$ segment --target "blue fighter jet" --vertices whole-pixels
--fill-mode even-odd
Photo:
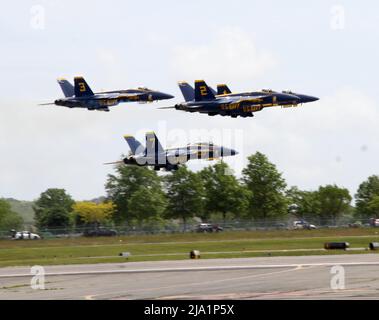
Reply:
[[[288,104],[283,103],[281,104],[283,107],[288,106],[296,106],[300,104],[312,102],[319,100],[319,98],[312,96],[303,94],[295,93],[289,90],[285,90],[287,91],[282,91],[283,94],[288,94],[297,96],[300,100],[299,100],[297,105],[293,105],[291,100]],[[232,93],[228,86],[225,84],[218,84],[217,87],[217,95],[220,96],[224,95],[235,96],[249,96],[253,94],[255,94],[250,92],[240,93]],[[262,93],[263,92],[278,93],[272,90],[262,90]]]
[[[280,93],[269,90],[265,90],[257,92],[249,92],[241,94],[235,93],[237,94],[225,93],[219,94],[211,88],[202,80],[195,80],[195,90],[187,82],[179,82],[179,86],[186,101],[171,107],[164,107],[160,109],[169,109],[173,108],[188,112],[196,112],[208,114],[210,116],[220,115],[223,116],[230,116],[234,118],[239,117],[252,117],[254,112],[261,111],[264,107],[298,105],[301,99],[295,95],[287,93]]]
[[[166,171],[177,170],[179,165],[185,163],[190,160],[198,159],[209,160],[213,160],[229,156],[233,156],[239,153],[233,149],[215,145],[211,142],[202,142],[194,143],[181,147],[164,149],[153,131],[146,134],[146,142],[145,147],[131,135],[125,135],[124,137],[130,148],[130,154],[121,161],[112,162],[107,164],[121,164],[139,166],[148,166],[152,167],[156,170],[165,169]]]
[[[173,96],[165,93],[144,88],[110,91],[95,93],[92,91],[83,77],[74,77],[74,87],[70,82],[65,79],[58,79],[58,82],[66,98],[57,99],[52,103],[41,104],[44,105],[56,105],[71,108],[85,108],[89,110],[109,111],[109,107],[117,105],[124,102],[134,102],[145,103],[173,98]]]

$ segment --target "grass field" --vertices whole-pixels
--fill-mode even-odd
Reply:
[[[190,251],[195,249],[201,251],[201,258],[228,258],[266,256],[279,256],[298,255],[368,253],[367,249],[369,242],[379,242],[379,230],[369,228],[365,229],[323,229],[310,231],[306,230],[266,231],[242,232],[228,232],[213,234],[183,234],[113,237],[107,238],[73,238],[41,240],[37,241],[25,240],[0,240],[0,267],[9,266],[97,263],[135,261],[169,260],[188,259]],[[323,243],[332,241],[344,241],[349,242],[353,251],[327,251],[323,249]],[[119,256],[119,252],[130,252],[131,256],[128,260]]]

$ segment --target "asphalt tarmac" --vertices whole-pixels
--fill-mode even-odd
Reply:
[[[112,264],[45,266],[44,289],[31,289],[31,281],[38,286],[42,282],[34,281],[29,267],[0,268],[0,299],[165,299],[375,299],[379,299],[379,254],[347,254],[342,255],[307,256],[295,257],[275,257],[231,259],[209,259],[151,262],[131,262]]]

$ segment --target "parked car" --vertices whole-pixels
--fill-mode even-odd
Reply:
[[[371,218],[370,221],[370,225],[374,227],[379,227],[379,219],[373,218]]]
[[[41,238],[38,234],[32,233],[29,231],[22,231],[16,232],[15,230],[11,230],[12,235],[12,239],[17,240],[40,240]]]
[[[195,230],[197,231],[195,232],[201,232],[205,233],[210,232],[218,232],[223,231],[223,228],[217,225],[214,225],[206,223],[202,223],[198,225],[197,226]]]
[[[274,228],[277,230],[283,230],[287,229],[287,228],[286,224],[282,223],[276,223],[273,225],[273,229]]]
[[[57,236],[50,232],[46,231],[42,231],[40,232],[41,238],[45,239],[49,239],[57,237]]]
[[[311,230],[316,229],[318,228],[314,225],[307,222],[303,220],[299,220],[301,221],[294,221],[293,225],[294,229],[304,229]]]
[[[351,223],[350,223],[347,225],[351,228],[361,228],[363,226],[362,223],[363,222],[358,221],[357,222]]]
[[[100,229],[87,230],[84,232],[84,236],[89,237],[93,237],[110,236],[115,236],[117,235],[117,231],[115,230],[103,228],[98,228]]]

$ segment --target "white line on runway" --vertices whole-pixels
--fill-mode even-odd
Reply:
[[[188,288],[188,287],[199,286],[199,285],[203,286],[209,284],[228,282],[237,280],[257,278],[262,277],[271,276],[279,274],[297,271],[302,269],[302,267],[295,267],[297,268],[292,268],[288,270],[284,270],[271,272],[267,272],[258,274],[228,278],[221,279],[208,281],[194,282],[180,284],[176,285],[164,286],[152,288],[138,289],[132,290],[133,293],[140,292],[150,292],[156,290],[171,289],[175,289],[183,287]],[[109,296],[111,293],[105,293],[103,294],[96,294],[84,296],[85,300],[93,300],[99,297],[104,296]],[[114,298],[118,296],[121,296],[126,294],[125,290],[117,292],[111,292],[112,297]]]
[[[222,266],[198,267],[163,268],[136,269],[122,270],[96,270],[64,272],[56,272],[46,273],[45,276],[65,276],[88,275],[115,274],[140,273],[153,273],[176,272],[185,272],[208,271],[216,271],[239,270],[264,269],[285,268],[317,267],[329,267],[337,265],[346,266],[379,266],[379,261],[377,262],[339,262],[317,263],[284,264],[266,265]],[[32,275],[28,273],[23,273],[21,274],[0,274],[0,278],[10,278],[29,277]]]

